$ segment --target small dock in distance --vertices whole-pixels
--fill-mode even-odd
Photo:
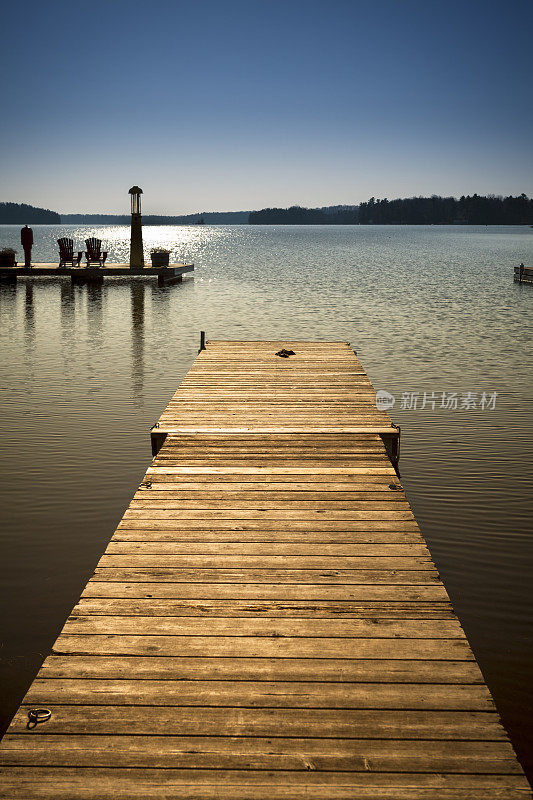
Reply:
[[[172,264],[166,267],[130,267],[129,264],[107,263],[101,267],[60,267],[55,263],[35,263],[30,268],[20,267],[0,268],[0,281],[15,282],[19,278],[60,277],[70,277],[73,282],[101,282],[106,278],[112,277],[131,278],[157,278],[159,285],[166,285],[181,282],[185,274],[194,271],[194,264]]]
[[[386,439],[397,434],[387,413],[376,410],[373,385],[347,342],[217,342],[207,343],[151,433],[154,458],[98,565],[0,745],[0,796],[14,800],[163,800],[524,800],[532,794],[500,721],[490,694],[426,546],[387,451]],[[48,708],[51,718],[27,729],[29,711]],[[295,352],[286,358],[275,355],[281,348]]]
[[[533,284],[533,267],[526,267],[522,265],[514,267],[514,282],[522,283]]]

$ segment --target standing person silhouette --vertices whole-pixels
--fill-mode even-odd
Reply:
[[[26,225],[21,230],[21,243],[23,247],[25,256],[25,268],[31,268],[31,253],[33,242],[33,230]]]

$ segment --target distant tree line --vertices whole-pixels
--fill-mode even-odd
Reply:
[[[181,225],[194,224],[202,220],[208,224],[239,224],[330,225],[377,224],[406,224],[533,225],[533,200],[522,194],[516,197],[482,196],[475,194],[459,198],[434,196],[390,200],[372,198],[359,206],[331,206],[319,208],[308,208],[297,206],[286,208],[266,208],[258,211],[222,212],[205,212],[181,216],[143,215],[144,225]],[[130,225],[130,215],[86,214],[62,214],[25,204],[2,202],[0,206],[0,224],[45,224]]]
[[[61,224],[61,218],[58,213],[45,209],[25,204],[21,204],[9,202],[0,202],[0,224],[18,224],[22,225],[27,224]]]
[[[100,225],[130,225],[131,221],[131,215],[93,214],[61,214],[61,223],[64,224],[91,225],[99,226]]]
[[[463,197],[458,200],[452,197],[433,196],[391,200],[371,198],[368,202],[359,205],[359,224],[427,224],[512,225],[533,224],[533,201],[524,194],[516,197],[484,196],[475,195]]]
[[[173,216],[163,215],[143,215],[142,220],[144,225],[184,225],[197,224],[202,218],[206,224],[247,224],[249,211],[238,212],[203,212],[195,214]],[[61,214],[61,223],[66,224],[97,225],[129,225],[131,221],[131,215],[91,214]]]
[[[249,224],[279,224],[310,225],[357,224],[357,207],[341,207],[336,210],[328,211],[319,208],[311,209],[298,206],[293,206],[287,209],[279,208],[268,208],[250,212],[249,217]]]

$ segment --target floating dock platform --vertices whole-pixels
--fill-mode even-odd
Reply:
[[[533,284],[533,267],[515,266],[514,269],[514,282],[523,283]]]
[[[386,412],[376,410],[374,389],[352,349],[344,342],[208,342],[151,433],[156,455],[89,582],[13,720],[0,748],[0,795],[11,800],[169,800],[522,800],[532,793],[498,717],[493,701],[418,527],[388,452],[399,436]],[[275,354],[282,349],[295,351],[285,359]]]
[[[29,268],[24,267],[0,268],[0,281],[8,281],[15,282],[17,278],[60,277],[68,277],[77,282],[102,282],[104,278],[111,277],[134,278],[157,278],[159,283],[164,285],[181,282],[184,274],[194,271],[194,264],[172,264],[166,267],[154,267],[132,268],[127,264],[107,263],[102,267],[60,267],[53,263],[38,263]]]

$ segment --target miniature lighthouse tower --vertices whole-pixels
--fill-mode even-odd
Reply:
[[[137,186],[133,186],[129,191],[131,198],[131,233],[130,256],[130,268],[140,268],[144,267],[143,243],[142,236],[141,198],[142,189]]]

